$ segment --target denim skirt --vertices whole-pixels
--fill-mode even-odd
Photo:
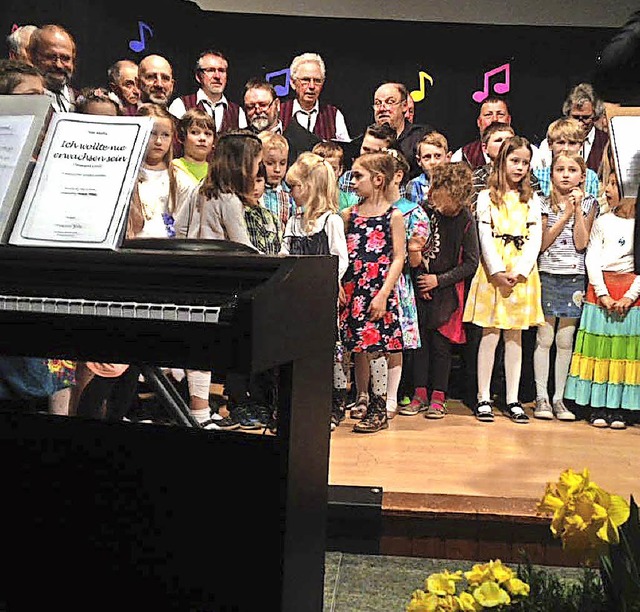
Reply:
[[[580,318],[583,300],[586,287],[586,279],[584,274],[569,275],[553,274],[540,271],[542,307],[545,316]]]

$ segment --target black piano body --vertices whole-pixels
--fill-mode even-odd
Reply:
[[[67,610],[127,610],[142,607],[158,610],[218,611],[245,610],[321,611],[325,542],[331,373],[336,319],[336,259],[329,257],[269,257],[238,252],[214,251],[195,242],[178,247],[168,240],[165,249],[129,248],[114,252],[67,249],[0,247],[0,355],[38,355],[95,361],[143,363],[248,374],[279,366],[281,370],[277,435],[214,432],[173,426],[97,422],[47,415],[0,411],[0,460],[3,466],[1,517],[3,552],[0,598],[10,610],[41,610],[44,605]]]

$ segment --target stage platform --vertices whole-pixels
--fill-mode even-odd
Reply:
[[[343,499],[351,492],[364,522],[375,516],[375,506],[378,499],[379,520],[372,519],[371,538],[379,537],[374,547],[379,554],[419,557],[481,560],[496,558],[511,562],[522,561],[521,551],[525,551],[532,562],[550,565],[577,565],[578,559],[564,552],[549,530],[550,519],[536,516],[536,504],[542,496],[547,482],[556,480],[561,471],[569,467],[577,471],[588,468],[594,481],[605,490],[628,498],[631,493],[640,500],[640,425],[620,431],[594,428],[583,420],[572,423],[531,419],[527,425],[515,424],[498,412],[493,423],[479,423],[463,404],[450,401],[449,413],[443,420],[427,420],[423,415],[395,417],[387,429],[375,434],[356,434],[351,431],[353,421],[348,418],[333,432],[331,441],[329,485],[343,492]],[[525,405],[527,412],[532,418],[532,405]],[[363,510],[368,506],[372,508],[369,515]]]

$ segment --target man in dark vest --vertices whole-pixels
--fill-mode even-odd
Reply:
[[[281,134],[286,138],[289,145],[288,163],[289,167],[297,158],[302,151],[310,151],[320,138],[313,133],[306,130],[296,122],[291,122],[285,130],[282,122],[279,118],[280,106],[280,101],[272,84],[262,79],[255,78],[250,80],[245,84],[244,107],[248,123],[248,128],[257,134],[263,131],[269,131]]]
[[[495,122],[500,122],[511,126],[511,117],[508,104],[505,98],[498,96],[490,96],[481,104],[477,120],[477,125],[479,132],[479,139],[468,143],[454,152],[451,158],[451,162],[455,162],[466,161],[473,171],[474,170],[491,162],[488,156],[483,152],[482,147],[481,135],[488,126]]]
[[[599,173],[605,147],[609,139],[607,133],[597,128],[594,124],[604,113],[604,103],[595,92],[591,84],[587,83],[580,83],[573,88],[567,97],[563,105],[563,115],[573,118],[581,122],[585,136],[581,152],[588,168]]]
[[[350,138],[343,114],[338,108],[332,105],[319,103],[319,97],[322,91],[326,75],[325,65],[321,56],[315,53],[304,53],[294,58],[290,67],[290,73],[291,85],[296,95],[295,99],[288,99],[281,103],[280,110],[280,117],[285,131],[294,119],[304,129],[314,134],[321,140],[335,140],[343,142],[349,142]]]
[[[206,50],[200,54],[195,67],[195,80],[199,83],[200,87],[197,92],[182,96],[173,101],[169,107],[169,111],[179,119],[191,108],[197,107],[206,112],[214,119],[217,135],[229,130],[243,129],[247,127],[245,113],[239,105],[228,100],[224,94],[227,83],[228,69],[228,62],[226,58],[220,51]]]

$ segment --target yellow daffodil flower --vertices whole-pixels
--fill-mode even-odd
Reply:
[[[607,493],[590,480],[589,473],[586,467],[581,474],[570,469],[563,471],[557,483],[548,483],[543,497],[537,506],[540,514],[552,514],[551,530],[555,537],[560,537],[565,548],[584,551],[586,555],[592,557],[600,553],[608,543],[619,543],[619,534],[618,527],[629,519],[629,504],[620,496]]]
[[[511,578],[505,582],[502,586],[513,596],[523,597],[527,597],[530,592],[530,585],[517,578]]]
[[[483,609],[481,604],[479,604],[471,594],[465,591],[460,594],[456,599],[459,607],[460,612],[479,612]]]
[[[455,594],[456,590],[456,582],[462,580],[462,571],[450,573],[446,569],[441,573],[435,573],[430,575],[426,580],[426,590],[431,593],[442,596]]]
[[[511,600],[509,594],[497,584],[491,581],[487,581],[482,584],[473,590],[473,595],[477,602],[486,608],[490,608],[510,604]]]

